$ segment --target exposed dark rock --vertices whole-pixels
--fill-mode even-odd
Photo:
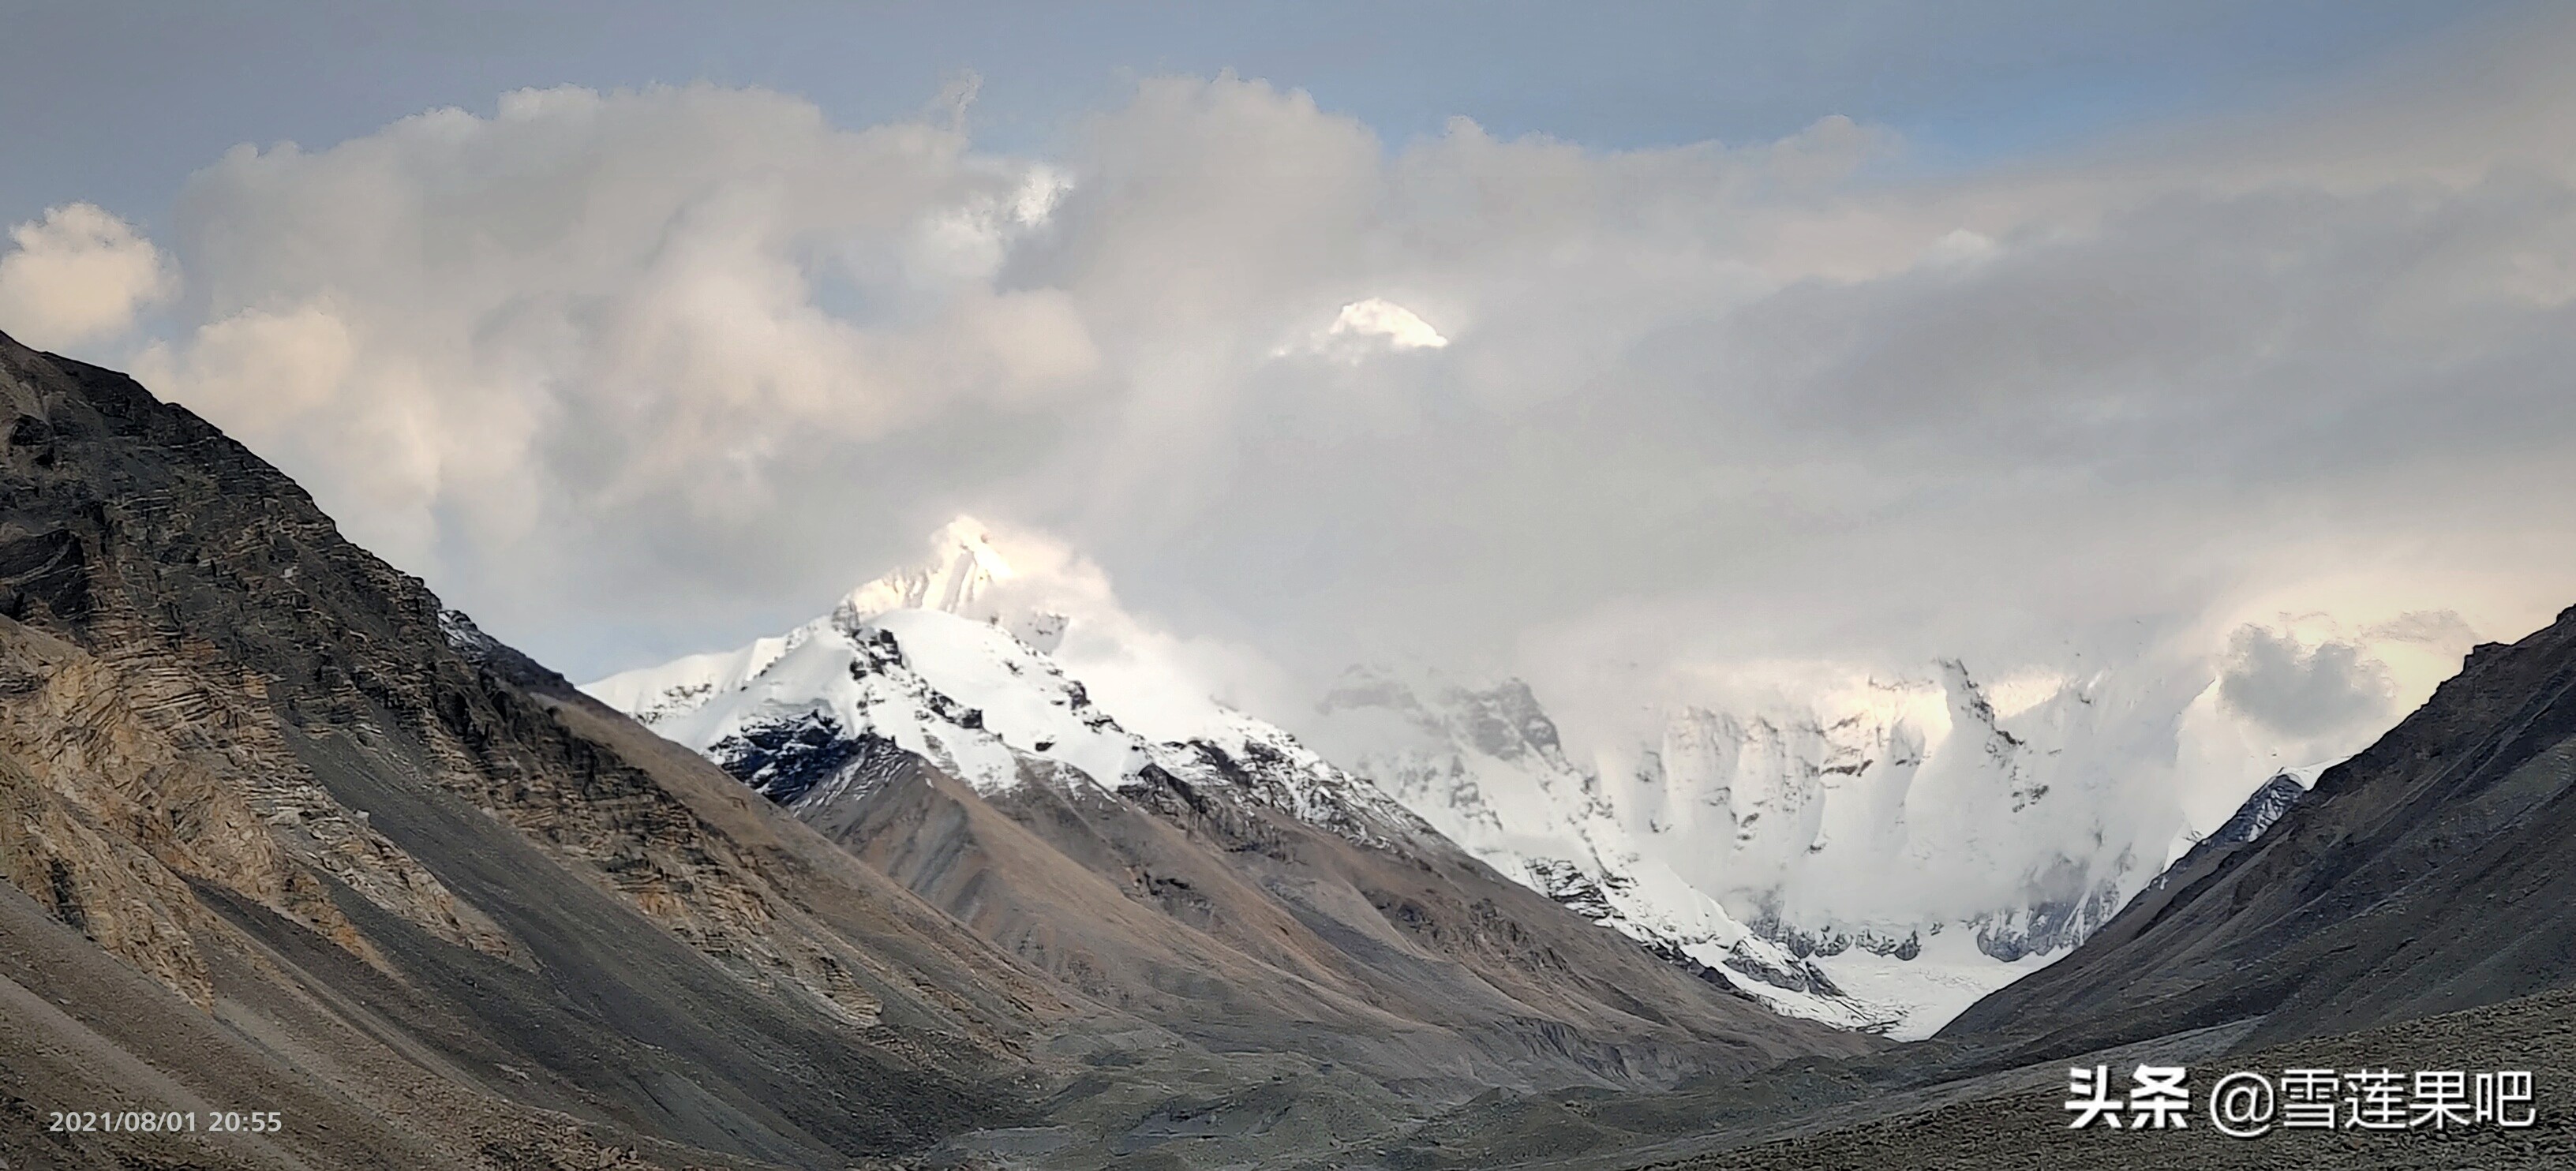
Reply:
[[[2256,789],[2222,825],[2192,845],[2191,849],[2148,884],[2146,891],[2163,890],[2175,874],[2203,871],[2217,855],[2255,841],[2306,796],[2307,789],[2287,773],[2274,775]]]

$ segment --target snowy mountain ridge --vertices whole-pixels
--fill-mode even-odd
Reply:
[[[1566,754],[1553,721],[1521,682],[1465,687],[1428,672],[1355,669],[1323,701],[1321,743],[1492,866],[1666,955],[1714,968],[1781,1011],[1905,1037],[1927,1034],[1975,999],[2073,947],[2154,876],[2142,840],[2163,846],[2161,822],[2132,818],[2112,764],[2132,756],[2126,719],[2139,703],[2158,711],[2171,697],[2120,697],[2092,681],[2074,682],[2004,719],[1961,663],[1943,662],[1932,678],[1864,682],[1824,704],[1733,714],[1690,705],[1667,710],[1646,742],[1595,752],[1589,767]]]
[[[1118,791],[1176,778],[1188,784],[1234,786],[1297,818],[1361,843],[1411,837],[1425,830],[1422,821],[1367,783],[1337,768],[1280,729],[1175,683],[1152,696],[1153,737],[1129,729],[1049,654],[1074,621],[1056,609],[1002,606],[1000,596],[1020,574],[972,518],[961,518],[934,535],[931,558],[861,585],[821,618],[731,651],[690,656],[586,684],[586,692],[719,763],[781,804],[794,803],[819,783],[865,775],[866,756],[888,745],[921,756],[985,794],[1001,793],[1033,780]]]

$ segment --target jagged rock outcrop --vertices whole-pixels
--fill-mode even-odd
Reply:
[[[2266,780],[2217,828],[2194,842],[2190,849],[2148,884],[2147,891],[2161,890],[2170,885],[2175,875],[2204,871],[2217,856],[2257,840],[2306,796],[2307,788],[2298,777],[2283,771]]]

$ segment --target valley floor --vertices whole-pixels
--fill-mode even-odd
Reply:
[[[2562,1168],[2576,1165],[2576,991],[2561,990],[2402,1024],[2253,1050],[2235,1048],[2258,1022],[2246,1021],[2064,1059],[1956,1078],[1940,1072],[1975,1060],[1937,1042],[1844,1063],[1797,1062],[1753,1079],[1625,1098],[1563,1095],[1466,1111],[1424,1129],[1379,1164],[1388,1167],[1510,1167],[1531,1171],[1780,1171],[1846,1168],[1996,1169],[2267,1168]],[[2277,1130],[2253,1139],[2230,1138],[2212,1129],[2203,1096],[2221,1076],[2240,1070],[2277,1074],[2287,1068],[2430,1070],[2528,1070],[2534,1075],[2536,1124],[2523,1130],[2484,1123],[2447,1131]],[[2104,1064],[2119,1072],[2141,1063],[2186,1065],[2194,1111],[2185,1130],[2072,1130],[2066,1108],[2068,1067]]]

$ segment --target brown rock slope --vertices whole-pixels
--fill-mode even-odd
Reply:
[[[1392,827],[1362,843],[1304,822],[1235,788],[1195,785],[1159,772],[1160,788],[1117,791],[1038,779],[990,799],[908,757],[870,786],[818,786],[795,812],[1001,947],[1088,998],[1136,1013],[1214,1051],[1285,1050],[1355,1067],[1427,1101],[1460,1100],[1489,1087],[1662,1086],[1690,1073],[1752,1071],[1797,1054],[1865,1052],[1872,1041],[1778,1016],[1709,979],[1695,977],[1496,873],[1425,828],[1414,836]]]

